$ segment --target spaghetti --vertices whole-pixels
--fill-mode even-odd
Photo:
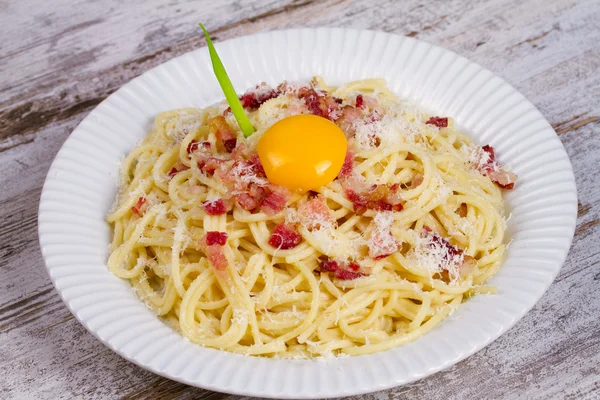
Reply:
[[[332,355],[357,355],[386,350],[412,340],[428,332],[472,294],[495,292],[484,283],[498,270],[505,250],[503,204],[500,188],[513,188],[516,177],[498,164],[491,146],[478,147],[466,136],[456,131],[450,118],[432,117],[393,95],[381,80],[355,81],[337,88],[328,86],[318,77],[306,85],[285,83],[273,89],[263,84],[240,97],[257,132],[244,139],[225,103],[203,109],[183,109],[160,114],[151,133],[126,157],[122,164],[120,192],[107,220],[114,229],[108,266],[116,276],[129,280],[138,296],[156,313],[194,343],[238,353],[287,358],[308,358]],[[275,121],[296,114],[316,114],[337,123],[348,137],[348,154],[338,178],[314,191],[296,194],[268,182],[255,151],[261,136]]]

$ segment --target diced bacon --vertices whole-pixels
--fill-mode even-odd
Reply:
[[[448,118],[446,117],[430,117],[430,119],[425,123],[428,124],[433,125],[439,127],[439,128],[443,128],[448,126]]]
[[[351,137],[355,135],[356,129],[356,121],[362,118],[362,110],[351,106],[344,106],[341,111],[341,116],[336,122],[338,125],[346,135],[347,137]]]
[[[211,146],[211,144],[209,141],[205,141],[199,142],[196,140],[191,140],[186,149],[188,154],[190,154],[200,149],[202,151],[206,151],[210,150]]]
[[[312,114],[320,116],[323,116],[322,109],[321,111],[318,95],[313,91],[312,93],[308,94],[304,97],[305,102],[308,109]]]
[[[398,242],[391,232],[391,226],[393,222],[393,215],[389,213],[378,213],[373,220],[374,227],[368,242],[369,252],[370,257],[376,260],[384,258],[398,251],[399,246]]]
[[[243,142],[239,146],[235,147],[235,148],[232,152],[231,156],[233,160],[238,161],[242,161],[249,157],[249,151],[247,147]]]
[[[365,274],[358,272],[349,271],[344,269],[339,269],[335,272],[335,276],[337,279],[344,280],[352,280],[365,276]]]
[[[364,119],[365,123],[368,124],[372,124],[383,119],[383,113],[382,111],[372,110]],[[380,138],[376,138],[377,141]]]
[[[146,211],[147,205],[147,199],[144,197],[139,197],[139,198],[135,205],[131,208],[134,214],[141,216]]]
[[[227,212],[227,206],[225,202],[222,198],[212,201],[207,201],[203,203],[203,207],[205,211],[208,215],[219,215],[226,214]]]
[[[377,211],[402,211],[403,209],[402,203],[389,203],[387,199],[392,199],[397,200],[397,195],[391,196],[390,195],[389,187],[385,185],[374,185],[365,193],[359,193],[356,191],[345,186],[345,192],[347,197],[353,204],[354,212],[359,215],[364,214],[369,209]]]
[[[226,232],[212,231],[208,231],[205,237],[205,241],[207,246],[216,245],[224,246],[226,243],[228,238],[228,234]]]
[[[478,154],[478,158],[475,167],[483,174],[487,176],[499,187],[508,190],[513,189],[518,176],[515,174],[502,168],[500,164],[495,159],[495,152],[492,146],[486,145],[480,148],[482,152]]]
[[[199,142],[196,140],[191,140],[186,149],[188,154],[190,154],[195,151],[198,147]]]
[[[224,162],[224,160],[218,158],[212,157],[207,157],[202,155],[198,157],[198,167],[200,170],[208,175],[212,176],[217,168],[219,168]]]
[[[341,117],[342,113],[341,114],[340,104],[334,98],[323,91],[318,91],[313,88],[305,88],[298,91],[298,97],[304,100],[308,110],[312,114],[326,118],[332,121],[335,121]]]
[[[233,138],[231,139],[223,140],[223,145],[227,152],[231,153],[235,148],[237,144],[237,138]]]
[[[295,247],[299,245],[302,240],[302,236],[298,233],[294,227],[282,223],[277,225],[268,241],[269,244],[275,248],[283,250],[287,250]]]
[[[261,85],[257,85],[254,89],[248,91],[242,95],[239,99],[243,107],[252,110],[258,109],[262,104],[271,99],[278,97],[282,93],[278,90],[273,89],[267,85],[263,82]]]
[[[168,177],[171,178],[173,177],[179,172],[189,169],[189,168],[182,163],[181,162],[177,162],[168,173]]]
[[[424,226],[423,229],[425,236],[429,236],[431,240],[431,245],[433,246],[437,245],[444,249],[444,258],[446,261],[451,259],[462,254],[462,250],[457,247],[453,245],[447,240],[438,234],[433,232],[430,227]]]
[[[353,190],[347,188],[345,192],[347,197],[353,204],[353,208],[355,213],[359,215],[364,214],[367,210],[367,202],[365,198]]]
[[[495,161],[495,152],[492,146],[488,145],[484,145],[483,147],[482,145],[482,150],[488,154],[489,158],[489,160],[494,161]]]
[[[360,269],[360,265],[354,262],[349,262],[347,266],[352,270],[354,271],[358,271]]]
[[[359,94],[356,96],[355,105],[357,108],[362,108],[364,105],[364,99],[362,95],[360,94]]]
[[[250,211],[251,211],[259,207],[261,201],[255,198],[249,194],[247,193],[241,193],[236,196],[237,203],[244,209]]]
[[[250,157],[250,162],[252,166],[252,171],[259,177],[266,177],[266,174],[259,157],[256,153]]]
[[[211,143],[209,141],[205,141],[199,142],[196,140],[191,140],[186,149],[188,154],[190,154],[198,150],[204,151],[208,151],[211,147]]]
[[[347,262],[340,262],[335,260],[331,260],[326,257],[320,262],[320,272],[322,273],[326,272],[333,273],[336,278],[342,280],[351,280],[366,276],[366,274],[360,272],[356,272],[361,268],[357,263],[353,262],[345,263]],[[351,269],[352,271],[348,270]]]
[[[338,269],[340,268],[340,263],[334,260],[326,260],[321,262],[320,267],[321,272],[334,272]]]
[[[424,243],[430,250],[430,256],[429,263],[437,263],[437,272],[443,280],[453,280],[466,275],[475,267],[476,261],[474,258],[464,254],[463,250],[458,247],[453,245],[446,239],[433,231],[428,227],[424,225],[422,233],[422,237],[426,239]]]
[[[261,211],[265,212],[268,215],[275,215],[283,210],[287,202],[289,196],[286,196],[286,194],[280,191],[270,191],[265,197],[261,205]]]
[[[368,96],[366,95],[361,97],[363,97],[363,102],[362,107],[371,110],[373,114],[374,113],[381,117],[382,117],[384,113],[384,109],[379,102],[377,98],[373,96]]]
[[[339,174],[338,174],[337,178],[342,178],[348,176],[352,173],[354,160],[354,155],[349,149],[346,154],[344,162]]]
[[[244,210],[252,211],[258,208],[261,204],[266,194],[266,190],[261,186],[254,184],[250,184],[247,192],[239,194],[235,197],[238,203]]]
[[[402,208],[402,203],[403,199],[400,190],[400,184],[394,184],[388,185],[389,190],[387,196],[386,194],[385,201],[389,204],[391,204],[394,211],[401,211],[403,207]]]
[[[321,195],[318,196],[301,205],[298,210],[299,213],[300,223],[308,229],[313,229],[325,226],[333,226],[334,220],[330,210],[325,201],[325,198]]]
[[[509,190],[514,189],[515,183],[518,177],[517,175],[509,171],[503,170],[505,169],[501,169],[496,171],[496,170],[488,172],[488,176],[495,184],[501,188]]]
[[[204,250],[209,261],[214,268],[219,271],[223,271],[228,267],[228,263],[223,250],[223,246],[226,244],[228,236],[226,232],[210,231],[205,235],[200,242],[200,247]]]
[[[237,136],[229,126],[226,120],[223,116],[217,116],[208,120],[209,129],[215,136],[219,145],[227,152],[231,153],[236,146],[237,142]]]
[[[223,250],[223,247],[219,245],[208,245],[205,249],[206,255],[209,261],[214,268],[219,271],[225,271],[228,265],[228,263]]]

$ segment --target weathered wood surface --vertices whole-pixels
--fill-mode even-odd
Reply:
[[[356,399],[539,398],[600,399],[600,173],[600,3],[596,0],[522,0],[382,1],[375,5],[368,1],[327,0],[323,1],[146,1],[24,0],[0,2],[0,398],[29,399],[112,398],[143,399],[222,399],[235,397],[206,391],[173,382],[143,370],[112,353],[80,326],[60,301],[45,272],[37,241],[36,220],[40,190],[52,158],[73,129],[97,103],[135,76],[172,57],[204,45],[195,23],[203,20],[217,41],[259,31],[306,26],[335,26],[376,29],[417,37],[453,50],[501,75],[529,98],[553,124],[571,158],[576,176],[580,201],[577,231],[567,262],[548,292],[526,317],[493,344],[450,369],[404,387],[360,397]]]

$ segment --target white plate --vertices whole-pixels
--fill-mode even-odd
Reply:
[[[500,160],[520,176],[516,188],[505,196],[511,211],[508,234],[512,241],[503,265],[490,283],[499,287],[498,295],[478,296],[464,303],[450,318],[420,339],[395,349],[371,355],[331,360],[326,362],[277,360],[241,356],[194,345],[162,323],[134,294],[128,282],[114,277],[106,267],[110,229],[103,219],[114,199],[119,160],[148,132],[155,116],[162,111],[187,106],[204,107],[223,98],[212,71],[206,47],[178,57],[143,74],[110,96],[83,120],[65,143],[50,168],[41,197],[39,216],[39,235],[42,252],[52,281],[68,308],[87,329],[115,352],[144,368],[174,380],[212,390],[245,395],[281,398],[310,398],[345,396],[389,388],[419,379],[450,366],[486,346],[513,325],[536,303],[557,275],[569,249],[575,228],[577,199],[573,172],[565,151],[550,125],[531,103],[499,77],[453,53],[414,39],[378,32],[328,28],[270,32],[231,40],[215,45],[239,93],[262,81],[275,85],[283,80],[308,81],[315,73],[336,84],[363,78],[384,77],[393,91],[437,115],[454,117],[459,127],[483,144],[492,144]]]

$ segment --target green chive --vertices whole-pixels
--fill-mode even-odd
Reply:
[[[205,34],[207,43],[215,75],[225,95],[227,101],[237,122],[245,137],[249,136],[255,131],[243,107],[240,102],[232,84],[220,59],[213,45],[209,35],[203,24],[199,24]]]

